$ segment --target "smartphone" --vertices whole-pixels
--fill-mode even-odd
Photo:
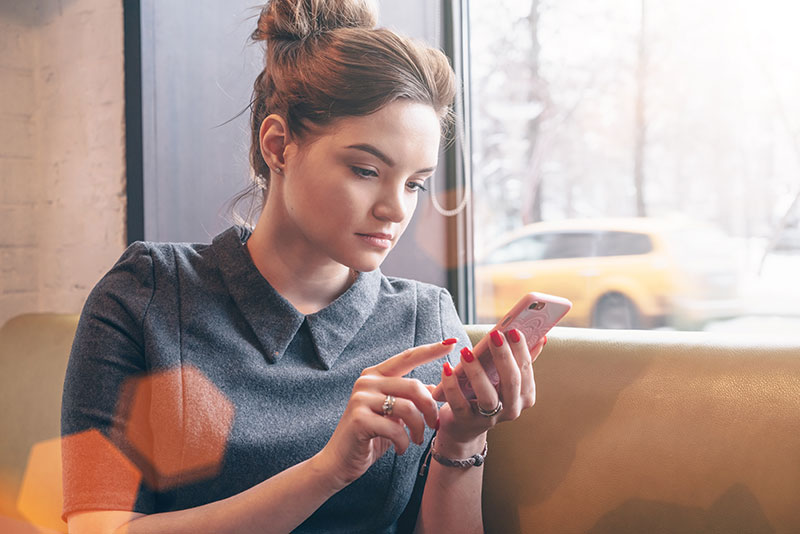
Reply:
[[[573,305],[568,299],[542,293],[532,292],[523,296],[495,326],[492,330],[499,330],[504,334],[515,328],[524,334],[529,349],[533,350],[543,336],[567,314]],[[497,387],[499,383],[499,376],[494,364],[489,348],[489,335],[486,335],[473,349],[474,355],[482,365],[493,385]],[[454,368],[462,391],[468,400],[472,400],[477,397],[460,363]]]

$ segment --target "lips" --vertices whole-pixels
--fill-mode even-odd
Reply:
[[[393,236],[391,234],[381,233],[357,233],[356,235],[366,243],[374,247],[381,249],[391,249]]]
[[[378,239],[390,240],[391,241],[393,237],[391,234],[381,233],[369,233],[367,234],[357,234],[359,235],[368,237],[372,237]]]

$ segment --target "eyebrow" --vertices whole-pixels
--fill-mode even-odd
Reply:
[[[394,167],[395,163],[392,159],[376,147],[367,143],[348,145],[346,148],[359,150],[373,155],[390,167]],[[416,171],[415,174],[425,173],[434,171],[437,167],[429,167]]]

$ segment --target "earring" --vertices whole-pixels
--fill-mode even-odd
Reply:
[[[281,169],[276,167],[277,168],[271,168],[271,171],[275,173],[276,174],[281,174],[282,172],[282,170]]]

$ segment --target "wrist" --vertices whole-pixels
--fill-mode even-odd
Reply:
[[[482,452],[486,444],[486,433],[482,433],[472,439],[466,441],[456,440],[446,434],[447,433],[437,433],[435,446],[436,452],[442,456],[450,458],[467,458]]]
[[[431,445],[430,456],[437,462],[445,467],[454,468],[458,468],[481,467],[484,463],[488,450],[488,443],[484,442],[484,445],[482,451],[467,458],[453,458],[447,457],[439,453],[436,446],[436,437],[434,437]]]
[[[321,451],[306,461],[310,476],[321,490],[332,495],[338,492],[351,483],[342,479],[334,466],[327,462]]]

